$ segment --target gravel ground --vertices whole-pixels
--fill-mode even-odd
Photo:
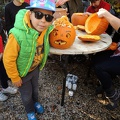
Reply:
[[[120,120],[120,107],[118,108],[114,111],[107,111],[104,106],[104,104],[107,104],[107,100],[103,97],[104,98],[98,98],[95,94],[97,79],[95,75],[93,70],[91,70],[90,77],[86,80],[89,81],[88,85],[84,84],[84,81],[88,68],[89,61],[85,61],[84,63],[74,63],[68,64],[69,72],[69,73],[76,75],[78,76],[77,89],[74,93],[73,97],[68,96],[68,89],[66,88],[65,98],[65,102],[64,107],[60,105],[61,101],[62,85],[62,81],[64,77],[63,71],[62,71],[60,67],[54,60],[48,59],[48,61],[44,69],[40,72],[39,89],[39,99],[40,103],[44,106],[45,110],[44,114],[37,115],[38,120]],[[4,102],[0,102],[0,116],[4,117],[3,120],[27,120],[26,113],[21,101],[19,91],[15,96],[9,95],[9,99],[8,100]],[[118,78],[114,80],[116,87],[120,86],[119,79],[120,78]],[[70,71],[74,68],[73,72],[71,73]],[[0,118],[0,120],[2,120],[2,118]]]

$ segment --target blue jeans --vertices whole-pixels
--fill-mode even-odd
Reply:
[[[19,87],[19,91],[20,91],[23,104],[27,113],[33,112],[35,111],[34,107],[34,103],[37,102],[38,102],[38,85],[39,71],[39,67],[36,68],[36,69],[31,72],[29,72],[26,76],[22,78],[23,83],[21,87]]]
[[[104,90],[110,89],[113,85],[112,79],[113,81],[113,76],[118,75],[120,75],[120,56],[112,57],[111,56],[113,53],[113,51],[105,51],[103,52],[97,53],[93,58],[93,63],[94,69],[98,79],[99,79],[100,82]]]

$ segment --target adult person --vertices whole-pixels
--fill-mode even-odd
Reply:
[[[90,4],[89,0],[82,0],[83,5],[84,9],[84,13]]]
[[[23,9],[27,6],[29,6],[29,4],[25,2],[23,1],[25,0],[14,0],[10,2],[5,6],[5,20],[7,33],[9,33],[9,31],[12,27],[13,28],[15,20],[15,17],[17,13],[20,9]]]
[[[41,0],[43,1],[37,0],[31,0],[30,2],[30,6],[26,7],[26,9],[21,10],[17,13],[15,22],[14,27],[10,30],[9,35],[8,41],[5,48],[3,57],[4,65],[6,69],[6,71],[13,84],[17,87],[20,92],[23,104],[25,108],[27,114],[28,120],[37,120],[35,113],[35,111],[40,114],[44,112],[44,108],[43,107],[38,101],[38,88],[39,70],[43,68],[46,62],[50,47],[49,42],[49,35],[51,31],[52,31],[54,27],[52,23],[54,19],[53,14],[55,11],[55,4],[54,0]]]
[[[83,5],[81,0],[71,0],[67,1],[64,5],[67,7],[68,13],[68,17],[71,22],[71,17],[73,13],[77,13],[85,11],[84,10]]]
[[[119,89],[116,89],[114,88],[112,76],[116,75],[120,75],[120,43],[118,43],[118,47],[116,51],[111,51],[111,54],[110,52],[108,56],[108,54],[101,57],[99,54],[99,58],[95,56],[94,57],[94,65],[93,63],[95,71],[95,72],[97,76],[97,77],[99,80],[105,93],[106,97],[109,101],[109,104],[105,107],[109,110],[113,110],[118,107],[118,103],[120,99],[120,93]],[[107,20],[114,29],[119,33],[120,33],[120,19],[111,14],[110,12],[105,9],[101,8],[100,10],[99,8],[98,15],[99,17],[103,17],[107,19]]]
[[[114,30],[110,24],[109,25],[106,31],[107,34],[111,35],[113,44],[111,44],[111,46],[106,50],[95,54],[96,59],[99,61],[100,56],[102,59],[102,57],[105,58],[103,57],[108,56],[116,50],[116,47],[113,48],[112,45],[115,44],[116,46],[119,41],[119,39],[116,39],[120,36],[114,32]],[[89,14],[98,12],[100,8],[103,8],[115,15],[115,12],[113,10],[111,5],[110,4],[103,0],[89,0],[90,2],[90,6],[87,8],[86,13]],[[101,85],[97,87],[96,90],[96,94],[98,95],[102,93],[103,92],[102,87]],[[111,49],[112,46],[113,49]],[[115,77],[114,75],[113,77]]]

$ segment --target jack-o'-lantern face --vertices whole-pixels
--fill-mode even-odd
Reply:
[[[52,47],[60,49],[66,49],[70,47],[73,43],[75,39],[76,35],[76,34],[75,30],[73,26],[67,27],[69,26],[62,27],[64,26],[56,26],[52,32],[50,34],[50,43]]]

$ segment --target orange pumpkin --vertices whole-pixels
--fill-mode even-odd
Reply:
[[[73,13],[71,17],[71,21],[74,26],[81,25],[83,25],[84,26],[86,21],[88,17],[89,16],[82,13]]]
[[[73,43],[75,39],[76,35],[76,34],[75,30],[73,26],[70,27],[66,26],[56,26],[52,32],[50,34],[50,45],[55,48],[62,49],[66,49],[70,47]]]
[[[85,26],[85,30],[88,34],[95,35],[99,35],[105,32],[108,27],[108,23],[109,24],[107,20],[104,18],[99,18],[97,14],[98,13],[94,13],[90,15],[86,21]]]
[[[109,50],[116,50],[118,46],[116,42],[112,42],[111,45],[106,49]]]

